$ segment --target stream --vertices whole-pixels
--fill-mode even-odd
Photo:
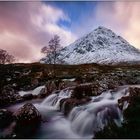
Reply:
[[[96,96],[93,96],[91,101],[86,104],[79,106],[73,108],[67,117],[66,118],[63,114],[63,106],[60,112],[60,103],[61,99],[68,98],[69,98],[72,92],[70,89],[61,90],[58,94],[54,93],[47,97],[43,100],[39,102],[33,103],[37,109],[38,109],[42,116],[43,121],[34,138],[46,138],[51,139],[58,138],[56,139],[66,138],[64,139],[73,138],[93,138],[95,133],[96,132],[102,129],[107,125],[110,120],[112,120],[119,126],[121,126],[121,122],[123,121],[123,117],[122,112],[119,108],[118,105],[118,99],[119,99],[124,96],[128,96],[129,95],[128,88],[129,86],[120,86],[122,87],[118,87],[115,91],[111,90],[104,92],[100,95]],[[8,108],[8,109],[16,111],[19,107],[23,105],[24,104],[19,104],[18,105],[14,105]],[[127,108],[128,104],[129,103],[126,103],[123,108],[123,109]]]

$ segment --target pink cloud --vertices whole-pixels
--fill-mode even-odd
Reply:
[[[70,31],[58,26],[57,23],[60,19],[70,21],[70,20],[67,15],[64,14],[62,10],[58,9],[42,3],[43,2],[0,2],[0,48],[8,50],[10,53],[17,57],[18,60],[24,62],[31,62],[39,60],[42,56],[40,52],[41,47],[42,47],[47,44],[47,43],[54,34],[59,34],[62,39],[61,44],[62,42],[63,46],[67,45],[71,42],[75,40],[76,36]]]
[[[68,22],[72,22],[66,14],[60,9],[47,5],[42,2],[0,2],[0,48],[8,50],[12,54],[17,57],[18,61],[30,62],[37,61],[43,56],[40,52],[41,47],[45,46],[52,36],[56,34],[60,35],[61,39],[61,45],[65,46],[74,41],[77,37],[87,33],[101,25],[111,29],[115,32],[123,37],[129,42],[136,47],[140,49],[140,38],[139,40],[140,32],[140,2],[99,2],[97,5],[96,10],[88,16],[82,18],[80,25],[77,25],[77,27],[72,27],[72,31],[63,27],[58,26],[57,24],[59,20],[64,20]],[[85,23],[85,18],[87,19]]]
[[[139,48],[140,50],[140,38],[139,40],[140,32],[140,2],[125,2],[119,1],[121,2],[104,2],[104,4],[99,4],[97,8],[96,15],[96,17],[100,23],[101,23],[109,28],[113,30],[117,33],[121,35],[131,44],[137,48]]]

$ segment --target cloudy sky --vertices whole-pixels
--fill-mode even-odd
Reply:
[[[47,43],[51,38],[54,34],[58,34],[61,38],[61,43],[63,47],[71,43],[83,35],[90,32],[99,26],[104,26],[111,29],[118,34],[125,38],[131,44],[140,49],[140,2],[79,2],[62,2],[56,1],[58,2],[0,2],[0,48],[6,50],[12,54],[17,58],[18,62],[34,62],[39,60],[42,56],[40,50],[43,46],[47,45]]]

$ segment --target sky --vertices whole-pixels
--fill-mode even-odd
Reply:
[[[18,1],[12,2],[2,2],[1,0],[0,5],[0,49],[8,50],[8,52],[16,57],[17,62],[35,62],[40,60],[43,56],[40,51],[42,47],[47,46],[48,41],[56,34],[60,36],[62,48],[72,43],[77,39],[90,32],[97,28],[99,26],[103,26],[112,30],[116,33],[124,38],[131,44],[136,47],[140,49],[140,2],[136,1],[134,2],[116,1],[108,2],[102,1],[95,2],[97,1],[84,1],[80,2],[76,1],[62,1],[64,2],[56,1],[52,1],[50,2],[46,1],[22,2]]]

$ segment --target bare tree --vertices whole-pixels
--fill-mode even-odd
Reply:
[[[58,59],[59,54],[59,50],[61,49],[60,41],[60,37],[58,35],[54,35],[54,37],[48,42],[48,46],[43,47],[41,50],[42,53],[46,54],[47,57],[50,64],[56,64],[56,63]]]
[[[49,48],[45,46],[45,48],[44,46],[41,50],[41,53],[45,54],[47,58],[47,63],[52,64],[52,62],[51,53]]]
[[[15,57],[14,56],[9,54],[6,50],[0,49],[0,64],[6,64],[11,63],[15,61]]]
[[[60,41],[60,37],[58,35],[54,35],[54,37],[48,42],[48,46],[43,47],[41,50],[42,53],[46,54],[47,58],[47,62],[50,64],[53,64],[54,73],[55,75],[55,66],[58,60],[59,61],[60,61],[58,57],[59,55],[59,51],[61,48]]]
[[[58,52],[61,46],[60,45],[60,37],[57,35],[55,35],[54,38],[49,41],[50,53],[51,53],[53,58],[52,57],[53,61],[53,64],[56,64],[56,61],[58,57],[59,53],[60,52]]]

